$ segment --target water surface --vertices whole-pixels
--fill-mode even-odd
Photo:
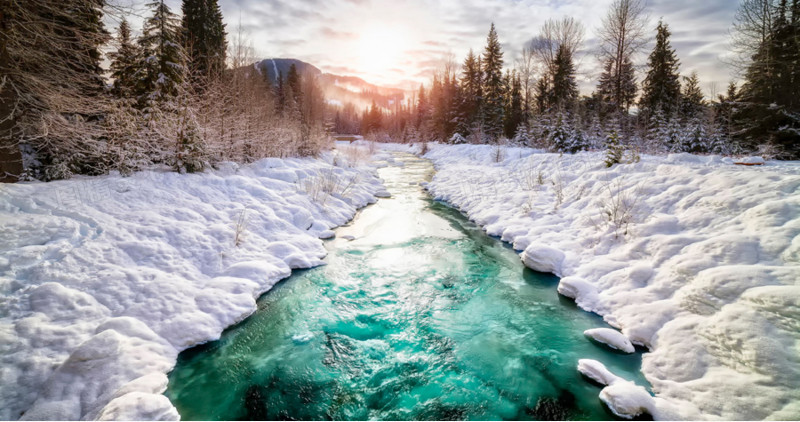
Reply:
[[[393,197],[363,210],[351,226],[337,230],[338,238],[328,243],[327,266],[296,273],[259,299],[257,314],[225,332],[221,340],[182,352],[166,393],[185,420],[290,419],[323,420],[610,419],[614,417],[598,400],[599,387],[586,382],[575,369],[579,358],[597,358],[616,374],[646,386],[640,371],[641,354],[623,355],[589,341],[581,334],[585,329],[606,326],[599,317],[582,311],[556,293],[557,278],[525,269],[516,253],[497,239],[490,238],[458,212],[427,197],[417,183],[430,177],[432,166],[426,161],[404,154],[404,167],[383,168],[380,173]]]

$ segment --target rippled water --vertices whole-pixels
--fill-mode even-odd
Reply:
[[[621,355],[587,340],[581,333],[586,329],[605,325],[599,317],[582,311],[556,293],[557,278],[525,269],[516,253],[497,239],[490,238],[456,211],[429,199],[417,185],[433,172],[429,162],[402,155],[405,166],[382,169],[381,176],[394,196],[364,210],[351,226],[337,230],[339,239],[329,242],[328,266],[296,273],[260,299],[258,313],[225,333],[222,339],[181,353],[166,393],[186,420],[250,419],[425,420],[480,419],[613,419],[598,399],[599,388],[585,381],[576,370],[578,358],[597,358],[620,376],[647,385],[640,373],[641,355]],[[353,242],[341,237],[354,236]]]

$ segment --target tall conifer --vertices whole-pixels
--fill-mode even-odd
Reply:
[[[642,111],[651,114],[660,109],[667,115],[672,114],[680,103],[681,95],[681,90],[679,78],[679,62],[669,40],[671,34],[666,23],[659,22],[657,29],[656,44],[648,59],[648,71],[643,83],[643,93],[639,104]]]
[[[495,140],[503,133],[504,117],[504,99],[505,93],[503,81],[503,54],[495,28],[494,24],[492,23],[488,36],[483,58],[484,82],[483,86],[484,98],[483,116],[485,130],[488,135]]]

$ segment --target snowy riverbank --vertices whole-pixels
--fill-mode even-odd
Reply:
[[[180,350],[219,337],[221,331],[255,311],[255,299],[295,269],[320,265],[326,252],[320,238],[332,236],[331,228],[348,222],[359,208],[371,203],[384,191],[373,168],[340,165],[361,154],[345,154],[334,159],[330,153],[322,159],[267,159],[243,166],[227,164],[217,171],[187,175],[166,172],[143,171],[130,177],[106,176],[45,183],[6,185],[0,186],[0,415],[0,419],[112,419],[121,420],[178,419],[178,413],[162,393]]]
[[[642,369],[658,395],[655,417],[697,419],[797,419],[800,415],[800,187],[800,162],[772,163],[757,167],[736,166],[730,159],[683,154],[666,157],[642,157],[641,162],[605,168],[602,152],[567,155],[536,153],[532,150],[469,145],[453,146],[432,145],[426,157],[434,161],[438,172],[427,188],[435,197],[456,206],[492,234],[512,243],[528,266],[563,276],[559,291],[575,298],[581,308],[598,313],[635,343],[651,348],[644,358]]]

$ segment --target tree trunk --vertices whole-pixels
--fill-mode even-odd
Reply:
[[[15,121],[15,110],[16,97],[15,92],[11,87],[11,81],[5,68],[10,60],[7,48],[8,37],[10,33],[10,19],[4,10],[7,10],[7,1],[0,1],[0,49],[0,182],[16,182],[23,171],[22,155],[14,133]]]

